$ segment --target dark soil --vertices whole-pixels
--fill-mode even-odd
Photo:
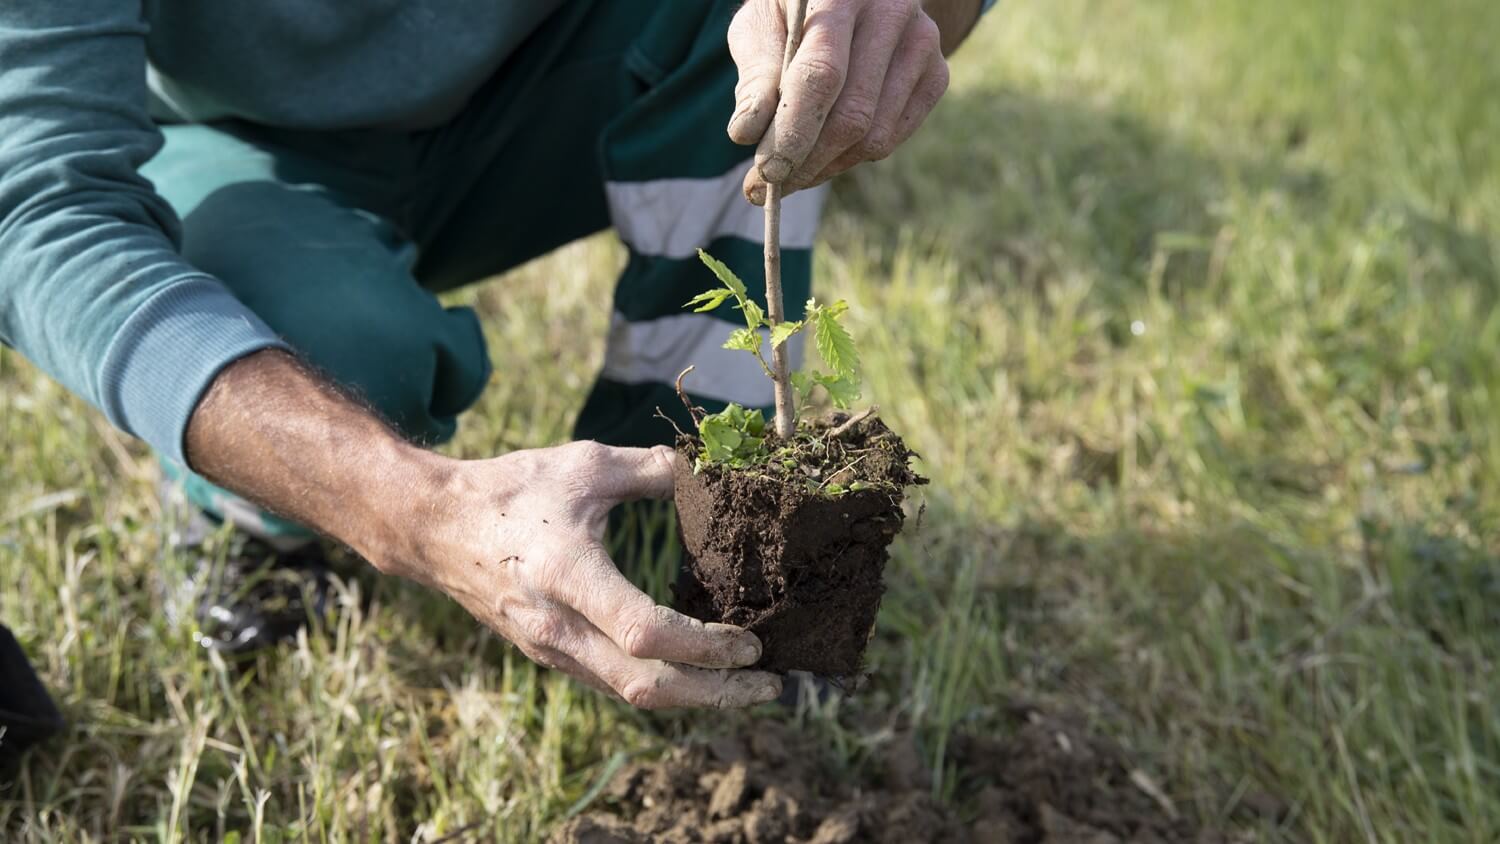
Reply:
[[[759,844],[782,841],[839,844],[850,842],[942,842],[1000,844],[1116,844],[1120,842],[1219,842],[1227,839],[1184,820],[1163,792],[1112,743],[1091,735],[1073,722],[1032,713],[1008,739],[959,736],[948,757],[956,763],[957,799],[949,805],[932,798],[929,774],[911,734],[899,734],[887,744],[863,781],[836,772],[819,755],[812,740],[777,722],[757,722],[748,738],[727,737],[678,749],[663,760],[628,767],[617,774],[597,808],[565,824],[551,839],[557,843],[630,844],[641,841],[674,844]]]
[[[744,626],[759,635],[764,648],[758,669],[783,672],[798,669],[832,677],[855,677],[879,607],[889,544],[903,525],[902,497],[906,486],[926,482],[909,468],[910,450],[878,419],[871,416],[836,438],[828,435],[836,419],[802,432],[795,442],[794,466],[774,460],[764,466],[733,470],[709,466],[693,472],[699,447],[695,438],[682,438],[675,493],[684,563],[674,590],[678,609],[696,618]],[[832,497],[825,491],[834,485],[867,487]]]

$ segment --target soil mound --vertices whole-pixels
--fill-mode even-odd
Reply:
[[[952,750],[958,773],[958,799],[947,805],[931,797],[931,784],[911,736],[901,736],[887,745],[865,782],[842,775],[813,749],[813,741],[782,724],[761,721],[747,738],[729,736],[677,749],[662,760],[630,766],[616,775],[599,807],[566,823],[551,839],[558,844],[633,844],[650,841],[671,844],[768,844],[772,842],[847,844],[854,842],[973,842],[981,844],[1111,844],[1118,842],[1212,842],[1223,838],[1200,830],[1180,815],[1164,793],[1113,744],[1067,721],[1032,713],[1008,739],[960,735]]]

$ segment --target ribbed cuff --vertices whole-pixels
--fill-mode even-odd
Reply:
[[[145,301],[123,324],[104,355],[99,376],[101,408],[114,425],[140,438],[170,460],[187,465],[183,442],[187,424],[202,394],[224,367],[248,354],[268,348],[288,348],[284,342],[217,281],[207,276],[190,276],[174,281]]]

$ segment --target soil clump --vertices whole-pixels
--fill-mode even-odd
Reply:
[[[764,651],[757,669],[782,672],[797,669],[831,677],[855,677],[880,604],[888,547],[905,522],[902,502],[907,486],[927,482],[908,466],[913,453],[879,418],[868,417],[835,437],[831,434],[846,418],[837,417],[804,429],[793,442],[790,456],[739,470],[704,464],[694,471],[701,446],[694,436],[680,439],[675,495],[684,560],[674,591],[678,609],[696,618],[744,626],[759,635]]]

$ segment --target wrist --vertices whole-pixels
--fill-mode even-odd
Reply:
[[[378,467],[358,495],[358,514],[350,536],[339,537],[379,571],[423,582],[429,581],[440,556],[434,553],[445,522],[453,513],[450,487],[460,461],[417,447],[393,436],[375,446],[369,457],[369,466]]]

